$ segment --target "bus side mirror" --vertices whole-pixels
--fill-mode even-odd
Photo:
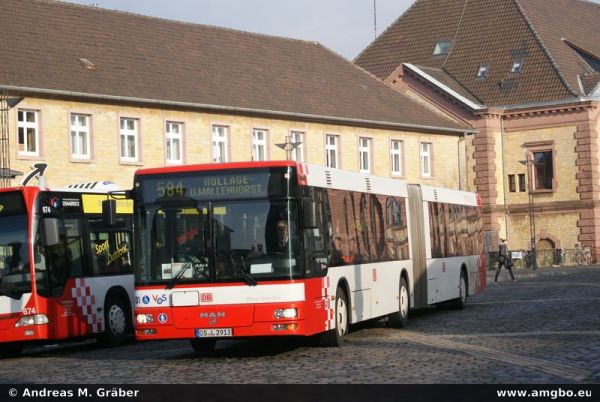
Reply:
[[[102,200],[102,214],[103,224],[107,226],[114,226],[116,221],[116,200],[112,199],[107,200]]]
[[[317,203],[313,200],[309,198],[303,198],[302,203],[304,223],[304,228],[307,229],[317,228],[316,215],[317,217]]]
[[[44,236],[43,240],[45,246],[53,246],[59,244],[60,240],[58,222],[58,218],[45,218],[43,221]]]

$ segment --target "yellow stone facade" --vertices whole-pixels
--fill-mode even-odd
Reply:
[[[60,187],[74,183],[99,180],[110,180],[125,189],[130,188],[135,170],[144,167],[158,167],[166,165],[165,148],[165,125],[167,121],[183,123],[184,163],[209,163],[212,159],[212,125],[224,125],[230,128],[229,148],[231,161],[247,161],[252,159],[252,130],[256,128],[268,130],[267,160],[285,160],[286,153],[274,144],[284,143],[291,130],[305,132],[304,147],[305,162],[323,165],[325,161],[325,134],[339,135],[339,153],[342,169],[354,171],[359,170],[358,143],[360,137],[371,138],[372,175],[391,176],[390,140],[403,140],[405,174],[401,179],[411,182],[453,188],[464,188],[466,182],[465,139],[459,135],[361,127],[238,115],[164,109],[139,106],[120,105],[38,98],[26,98],[9,113],[9,122],[11,153],[11,169],[27,173],[33,163],[44,162],[48,164],[46,175],[49,186]],[[17,110],[39,111],[39,130],[41,141],[41,157],[22,157],[17,154]],[[88,161],[75,161],[70,158],[70,116],[73,112],[91,116],[92,158]],[[138,119],[141,142],[141,160],[137,163],[124,163],[120,161],[119,124],[120,118]],[[422,179],[420,171],[420,147],[422,142],[432,143],[433,177]],[[22,178],[18,176],[12,183],[16,186]]]

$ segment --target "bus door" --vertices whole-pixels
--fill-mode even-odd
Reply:
[[[85,335],[87,326],[85,311],[81,311],[81,307],[76,304],[76,298],[94,297],[85,293],[86,289],[76,289],[75,285],[77,278],[85,274],[84,268],[87,264],[84,243],[84,234],[81,219],[74,217],[63,217],[59,218],[44,218],[57,221],[57,241],[53,244],[44,246],[43,256],[49,279],[48,285],[49,307],[49,320],[55,324],[52,329],[51,338],[60,339]],[[85,292],[80,294],[72,293],[78,291]]]

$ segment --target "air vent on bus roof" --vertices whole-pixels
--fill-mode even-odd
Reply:
[[[369,177],[365,177],[366,189],[366,191],[371,192],[372,187],[371,186],[371,182]]]
[[[329,170],[325,170],[325,175],[326,183],[329,187],[330,186],[332,185],[332,181],[331,172]]]
[[[433,189],[434,200],[437,201],[438,201],[438,194],[437,189]]]

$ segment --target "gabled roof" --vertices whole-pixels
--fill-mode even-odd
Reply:
[[[34,92],[91,97],[116,101],[153,102],[157,104],[204,108],[212,110],[332,121],[344,124],[367,124],[406,127],[440,128],[444,131],[462,131],[469,128],[428,110],[318,43],[263,35],[214,27],[173,21],[49,0],[1,0],[0,5],[0,25],[4,34],[0,45],[0,86],[15,89],[34,88]]]
[[[525,104],[588,96],[599,81],[597,74],[600,62],[600,5],[582,0],[417,0],[413,5],[355,59],[355,63],[383,80],[405,63],[441,70],[456,83],[452,88],[467,92],[487,106]],[[452,41],[447,55],[433,55],[434,45],[440,41]],[[477,72],[482,65],[487,65],[488,70],[486,78],[476,77]],[[522,62],[521,73],[511,73],[514,62]]]

